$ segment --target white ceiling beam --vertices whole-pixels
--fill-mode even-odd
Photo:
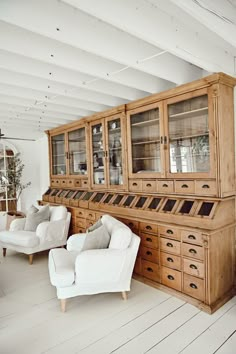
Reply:
[[[94,91],[97,93],[101,93],[112,96],[112,98],[131,100],[139,99],[148,95],[148,92],[147,92],[116,83],[111,82],[102,79],[98,79],[93,76],[69,69],[67,69],[43,62],[39,60],[25,57],[24,55],[19,55],[5,51],[0,49],[0,68],[6,69],[11,71],[36,77],[47,80],[49,82],[49,86],[54,84],[71,85],[77,88],[84,88],[90,91]],[[118,101],[117,105],[122,103]],[[50,76],[49,73],[53,73]]]
[[[31,121],[21,118],[14,118],[6,116],[4,116],[0,114],[0,121],[5,121],[10,123],[16,126],[20,126],[23,125],[35,127],[36,126],[40,126],[44,128],[45,130],[49,128],[50,126],[50,129],[57,126],[58,125],[54,123],[50,123],[41,121]]]
[[[210,72],[219,71],[223,71],[232,75],[234,74],[234,55],[230,50],[226,50],[227,43],[222,41],[221,45],[216,43],[217,36],[209,35],[207,29],[197,21],[182,12],[178,13],[178,7],[167,1],[153,0],[122,0],[116,1],[102,0],[98,1],[90,0],[64,0],[79,9],[111,24],[151,44],[159,47]]]
[[[162,50],[157,47],[139,39],[114,27],[70,6],[68,4],[74,5],[74,1],[69,0],[64,3],[56,0],[44,0],[36,1],[22,0],[19,2],[15,1],[11,2],[7,1],[2,1],[0,15],[0,19],[7,22],[36,33],[86,51],[121,64],[127,66],[134,68],[177,84],[198,78],[201,74],[201,70],[178,58],[168,53],[164,53],[163,57],[158,57]]]
[[[4,108],[0,103],[0,116],[3,117],[7,117],[12,119],[16,119],[20,122],[21,119],[26,120],[30,122],[38,122],[42,121],[45,123],[55,125],[61,124],[65,124],[69,122],[70,121],[64,120],[60,120],[60,121],[50,118],[44,117],[46,116],[42,114],[40,115],[30,115],[24,114],[27,112],[20,113],[15,110],[13,111],[9,109],[9,110],[6,109],[6,105]]]

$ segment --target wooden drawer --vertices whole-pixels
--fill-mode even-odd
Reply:
[[[193,244],[200,244],[200,246],[203,242],[202,237],[202,233],[194,230],[181,230],[182,241],[185,242],[187,242]]]
[[[155,192],[157,191],[156,182],[157,181],[149,180],[143,180],[142,183],[142,191],[145,192]]]
[[[183,283],[183,291],[184,293],[202,301],[206,300],[205,299],[204,292],[204,280],[195,277],[187,274],[184,274]]]
[[[155,264],[155,263],[144,260],[142,260],[142,275],[145,277],[157,282],[160,282],[160,270],[159,265]]]
[[[180,229],[172,227],[173,226],[159,226],[158,229],[159,231],[159,235],[162,235],[172,239],[175,239],[180,240],[181,238]]]
[[[74,179],[68,179],[66,184],[68,188],[70,188],[74,187]]]
[[[76,210],[75,208],[75,213],[76,217],[85,218],[86,218],[86,214],[87,210],[78,208]]]
[[[81,187],[85,189],[89,188],[88,187],[88,180],[81,180]]]
[[[86,210],[85,213],[86,219],[90,220],[94,220],[95,222],[96,218],[96,213],[90,210]]]
[[[131,220],[120,218],[119,219],[120,221],[129,227],[132,231],[136,231],[139,230],[139,223],[140,222]]]
[[[161,250],[162,250],[168,253],[172,253],[175,254],[180,255],[180,253],[181,243],[177,241],[171,240],[161,237],[160,240],[160,246]]]
[[[94,223],[94,221],[87,219],[86,220],[86,229],[93,225]]]
[[[141,275],[142,273],[142,266],[141,257],[137,257],[134,268],[134,273],[139,274]]]
[[[77,187],[81,187],[81,180],[77,179],[75,180],[74,181],[74,186]]]
[[[179,291],[181,291],[181,272],[177,271],[179,270],[170,269],[165,267],[161,267],[161,280],[162,284],[175,289]]]
[[[76,218],[76,226],[80,228],[86,228],[86,219]]]
[[[144,246],[157,249],[158,247],[158,237],[154,235],[144,234],[146,233],[140,232],[139,234],[141,238],[141,245]]]
[[[195,184],[195,193],[199,195],[206,195],[215,196],[217,194],[216,181],[210,181],[204,180],[206,181],[196,181]]]
[[[189,274],[195,276],[202,278],[204,278],[205,273],[204,270],[204,264],[202,263],[197,261],[184,258],[183,261],[183,268],[184,272]]]
[[[163,266],[178,270],[181,270],[181,258],[178,256],[177,256],[163,252],[162,251],[160,256],[161,258],[161,263]]]
[[[182,254],[185,256],[190,257],[195,259],[204,260],[204,248],[199,246],[194,245],[185,243],[183,243],[182,246]]]
[[[158,182],[157,180],[157,191],[160,193],[173,193],[174,191],[174,182],[172,181],[163,181],[159,180]]]
[[[175,181],[175,192],[181,194],[194,194],[195,192],[195,185],[194,181],[186,181],[182,180],[184,181]]]
[[[141,192],[142,190],[142,180],[129,180],[129,191],[134,191]]]
[[[141,257],[146,260],[150,261],[154,263],[159,263],[159,251],[155,249],[149,248],[143,246],[142,245],[140,249],[141,251]]]
[[[51,179],[51,186],[54,187],[60,187],[61,185],[60,181],[61,183],[61,180],[59,179]]]
[[[147,222],[140,222],[140,230],[145,232],[149,232],[152,233],[157,234],[158,228],[159,227],[155,224],[154,224]]]
[[[62,188],[66,188],[67,186],[67,180],[66,179],[62,179],[61,178],[60,185]]]

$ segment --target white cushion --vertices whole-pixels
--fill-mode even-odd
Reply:
[[[118,226],[114,228],[111,235],[111,240],[109,246],[110,249],[125,249],[129,247],[131,240],[132,236],[132,232],[128,227]]]
[[[52,206],[54,207],[50,207],[50,221],[54,221],[61,220],[61,219],[65,220],[67,216],[67,211],[66,207],[62,206]]]
[[[34,247],[38,245],[39,243],[39,238],[37,237],[35,232],[25,231],[4,231],[0,232],[0,241],[10,244],[25,247]]]
[[[105,225],[101,224],[101,226],[92,231],[87,233],[82,249],[82,251],[92,249],[104,249],[108,247],[110,240],[110,236],[107,229]]]
[[[52,249],[49,253],[49,270],[50,278],[52,285],[60,287],[64,287],[69,286],[73,284],[75,279],[75,260],[78,254],[78,252],[68,252],[67,250],[63,249]]]

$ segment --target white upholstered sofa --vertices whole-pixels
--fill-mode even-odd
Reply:
[[[96,249],[82,250],[86,238],[86,234],[82,234],[72,235],[67,242],[67,249],[54,249],[49,252],[49,271],[51,283],[57,288],[57,296],[61,301],[61,308],[64,313],[66,306],[66,299],[80,295],[85,295],[109,292],[121,292],[124,299],[128,298],[126,292],[130,290],[131,279],[134,266],[140,242],[140,238],[136,235],[124,224],[109,215],[104,215],[101,219],[102,224],[105,225],[108,232],[111,238],[108,248],[104,249]]]
[[[3,249],[3,256],[6,256],[6,249],[9,249],[29,255],[29,263],[32,264],[33,260],[33,254],[45,250],[66,245],[69,228],[70,223],[71,215],[64,206],[49,206],[49,221],[42,222],[37,226],[36,231],[25,231],[24,228],[26,222],[26,218],[22,218],[16,219],[11,222],[10,229],[5,231],[0,231],[0,245]]]

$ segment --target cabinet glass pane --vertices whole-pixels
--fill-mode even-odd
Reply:
[[[109,159],[109,174],[110,184],[113,185],[122,185],[123,183],[122,159],[122,149],[121,126],[120,119],[116,119],[108,122],[108,137]]]
[[[97,124],[92,127],[92,150],[93,156],[93,183],[96,184],[103,184],[105,183],[104,164],[104,144],[103,139],[102,124]]]
[[[66,167],[65,148],[65,141],[64,134],[59,134],[61,135],[53,136],[52,139],[52,174],[55,175],[62,175],[66,174]]]
[[[161,172],[160,149],[160,129],[159,114],[159,110],[160,109],[156,108],[145,112],[135,114],[131,116],[131,132],[132,154],[132,159],[133,173],[152,172]]]
[[[173,104],[168,106],[169,124],[170,159],[170,172],[175,173],[179,172],[183,173],[192,172],[209,172],[210,168],[209,134],[208,115],[208,99],[207,95],[193,98]]]
[[[87,173],[86,149],[85,131],[84,127],[68,133],[69,155],[69,173],[72,175],[86,175]]]

